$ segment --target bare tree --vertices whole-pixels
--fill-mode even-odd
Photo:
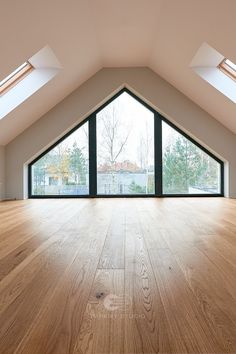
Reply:
[[[101,122],[98,125],[98,133],[99,145],[98,156],[100,164],[104,163],[108,166],[105,167],[111,172],[111,182],[105,185],[105,190],[109,189],[109,193],[117,193],[117,189],[118,185],[115,182],[115,166],[117,162],[119,157],[124,154],[128,139],[130,134],[131,128],[122,118],[122,109],[119,101],[114,101],[102,110],[98,116],[98,120]]]
[[[99,147],[99,158],[109,164],[112,170],[119,157],[124,151],[129,137],[130,132],[130,128],[120,118],[122,112],[118,102],[114,101],[103,110],[100,114],[99,118],[102,122],[102,129],[101,133],[102,139],[102,146]]]

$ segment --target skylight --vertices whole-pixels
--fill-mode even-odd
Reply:
[[[225,58],[218,66],[221,71],[232,79],[236,81],[236,64],[235,64],[228,59]]]
[[[51,80],[58,74],[62,67],[52,50],[49,46],[46,46],[32,56],[7,77],[1,81],[2,77],[0,79],[0,120],[7,115]]]
[[[27,61],[20,66],[9,75],[1,81],[0,82],[0,95],[2,95],[8,91],[10,89],[17,84],[27,75],[34,69],[32,65]]]
[[[204,41],[193,58],[190,65],[197,75],[198,75],[233,102],[236,104],[236,64],[228,59],[222,54],[208,44]]]

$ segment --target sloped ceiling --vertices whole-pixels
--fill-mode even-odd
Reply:
[[[20,0],[1,1],[0,22],[1,43],[0,68],[0,80],[6,76],[18,66],[46,45],[50,46],[61,63],[63,68],[55,78],[8,115],[0,121],[0,145],[5,145],[29,126],[100,69],[107,67],[148,66],[236,134],[236,105],[196,75],[189,65],[197,50],[203,42],[207,42],[231,60],[236,63],[236,46],[235,42],[236,24],[235,18],[236,8],[236,0],[85,0]]]

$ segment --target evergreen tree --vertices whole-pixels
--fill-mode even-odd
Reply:
[[[135,183],[135,180],[134,182],[133,180],[129,186],[129,193],[132,194],[141,194],[145,193],[145,187],[143,187]]]
[[[74,142],[72,149],[69,150],[69,171],[71,176],[73,176],[74,182],[76,184],[86,184],[86,160],[80,148],[78,147],[77,142]]]
[[[180,134],[173,144],[167,146],[164,153],[163,164],[163,184],[165,193],[189,193],[189,187],[201,189],[216,188],[215,184],[216,184],[218,174],[217,165],[214,160],[195,145]]]

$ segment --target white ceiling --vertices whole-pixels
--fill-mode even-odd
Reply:
[[[208,112],[223,124],[236,133],[236,105],[199,77],[194,72],[189,66],[192,59],[198,49],[203,42],[207,42],[218,51],[236,63],[236,44],[235,40],[236,26],[235,16],[236,10],[236,0],[85,0],[12,0],[2,1],[0,15],[0,46],[1,50],[0,61],[0,80],[46,45],[51,47],[59,60],[63,68],[55,78],[8,115],[0,121],[0,145],[5,145],[101,68],[107,66],[111,67],[130,66],[148,66]]]

